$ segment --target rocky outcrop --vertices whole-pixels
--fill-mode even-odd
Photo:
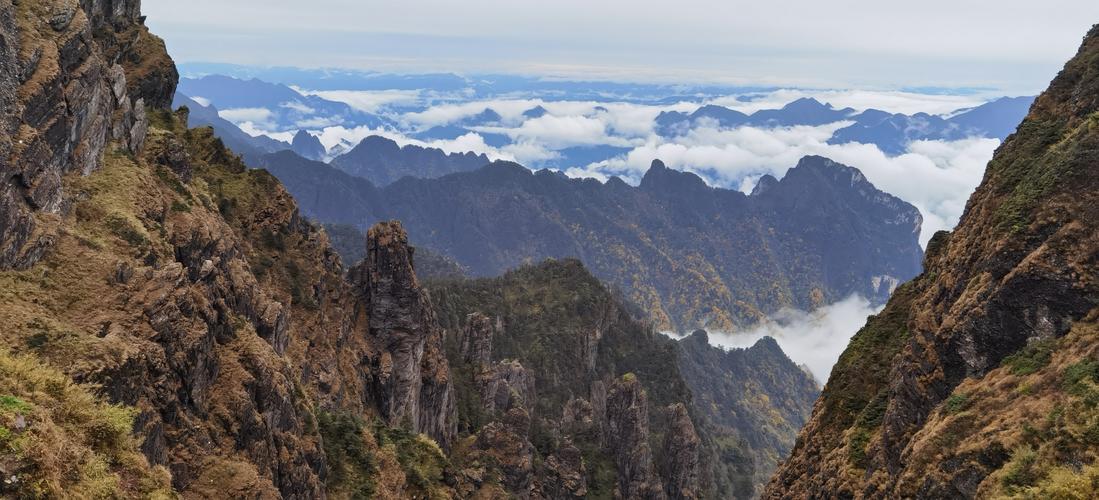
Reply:
[[[675,404],[665,409],[669,421],[668,430],[664,439],[659,469],[659,473],[664,481],[666,495],[669,500],[700,498],[700,455],[701,443],[685,405]]]
[[[527,411],[521,408],[513,408],[506,413],[501,420],[489,423],[478,432],[474,447],[493,458],[497,464],[502,475],[502,483],[508,492],[519,498],[530,498],[534,481],[534,448],[529,439],[531,421]]]
[[[156,93],[134,83],[175,88],[175,70],[159,42],[140,22],[138,1],[120,2],[112,6],[90,1],[56,0],[44,2],[0,2],[0,180],[0,269],[26,268],[38,261],[56,239],[55,229],[47,221],[64,210],[63,177],[72,170],[86,175],[97,169],[109,140],[135,153],[141,149],[148,126],[144,107],[166,106]],[[147,66],[171,68],[153,76],[138,70]],[[150,43],[137,44],[124,42],[138,36]]]
[[[454,401],[447,362],[442,347],[442,331],[438,326],[428,296],[420,289],[413,267],[413,250],[408,244],[407,235],[398,222],[378,224],[368,232],[367,256],[363,263],[349,271],[359,295],[367,300],[359,314],[366,314],[368,318],[370,341],[377,348],[369,362],[374,399],[384,419],[392,425],[411,423],[414,429],[430,436],[445,446],[452,440],[455,432],[453,419]]]
[[[535,376],[531,371],[524,368],[518,360],[505,360],[496,364],[489,370],[481,375],[478,380],[481,390],[482,402],[486,411],[492,413],[501,413],[513,408],[529,408],[528,412],[532,413],[536,403]]]
[[[491,363],[492,343],[495,328],[490,318],[480,313],[472,313],[466,317],[466,327],[461,331],[460,348],[460,354],[465,363],[469,364],[477,371],[487,370]]]
[[[680,498],[752,498],[755,462],[762,462],[767,452],[755,452],[738,431],[708,420],[698,406],[712,404],[708,398],[697,402],[685,379],[681,344],[652,330],[651,326],[633,318],[618,297],[573,259],[522,267],[495,279],[430,281],[430,292],[440,320],[447,331],[448,356],[460,377],[456,379],[461,430],[475,436],[482,427],[500,421],[507,411],[521,406],[531,417],[536,468],[532,496],[559,497],[631,495],[636,494]],[[757,389],[740,400],[755,400],[759,413],[777,414],[787,402],[787,393],[775,392],[776,401],[768,402],[771,388],[759,379],[785,384],[787,368],[809,379],[782,354],[777,362],[770,347],[763,352],[741,353],[734,362],[692,364],[693,376],[727,380],[730,387],[752,386]],[[492,472],[476,456],[454,466],[473,481]],[[755,377],[749,368],[727,372],[736,363],[769,369]],[[743,433],[773,434],[763,423]]]
[[[542,497],[549,499],[578,499],[585,498],[588,493],[585,476],[587,472],[583,462],[582,452],[570,441],[566,441],[557,451],[545,459],[543,475],[540,481]]]
[[[317,137],[304,130],[300,130],[294,136],[291,143],[291,150],[301,156],[308,159],[318,161],[323,160],[327,152],[323,145]]]
[[[664,488],[654,469],[652,454],[648,441],[649,431],[647,395],[635,375],[628,374],[612,384],[608,391],[606,411],[606,440],[616,463],[619,476],[615,497],[625,499],[665,499]]]
[[[1097,459],[1093,443],[1081,438],[1082,429],[1097,417],[1080,380],[1094,380],[1095,320],[1099,305],[1099,187],[1095,117],[1099,110],[1099,29],[1089,32],[1080,50],[1033,105],[1027,118],[997,151],[954,233],[939,233],[929,242],[924,275],[900,287],[881,314],[870,319],[841,357],[790,457],[770,483],[766,497],[953,498],[1013,496],[1053,497],[1056,491],[1076,491],[1083,497],[1095,496],[1082,477]]]

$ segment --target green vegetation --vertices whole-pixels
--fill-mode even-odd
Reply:
[[[73,384],[67,376],[46,366],[32,356],[15,356],[0,351],[0,462],[8,475],[0,486],[0,496],[7,498],[43,498],[64,496],[71,498],[169,498],[170,494],[168,472],[162,468],[150,467],[138,449],[138,441],[132,434],[135,409],[102,403],[87,387]]]
[[[856,428],[849,439],[848,446],[848,458],[851,464],[858,468],[865,468],[867,464],[866,448],[872,436],[869,430],[862,428]]]
[[[953,394],[944,401],[943,406],[944,411],[948,414],[956,414],[965,410],[970,406],[971,402],[968,394],[960,393],[958,394]]]
[[[1049,364],[1052,353],[1057,344],[1056,339],[1044,339],[1029,344],[1019,351],[1009,356],[1003,360],[1002,364],[1008,367],[1013,374],[1019,376],[1029,375],[1036,372]]]
[[[389,447],[394,450],[408,482],[408,494],[414,498],[445,498],[443,475],[449,463],[445,455],[435,442],[421,434],[414,433],[403,428],[388,427],[379,422],[374,423],[374,434],[379,446],[383,448]]]
[[[104,224],[113,234],[134,247],[139,247],[148,243],[148,239],[143,232],[137,228],[135,224],[126,217],[117,214],[113,214],[104,219]]]
[[[374,477],[378,474],[376,456],[367,448],[365,424],[356,416],[342,413],[336,414],[319,412],[317,418],[324,443],[324,449],[330,473],[326,483],[330,495],[343,495],[355,499],[368,499],[374,496],[376,488]]]
[[[1063,386],[1066,391],[1077,396],[1083,397],[1090,406],[1095,406],[1099,401],[1099,388],[1096,384],[1099,380],[1099,361],[1089,360],[1084,360],[1068,366],[1064,371],[1063,376]]]
[[[1005,487],[1010,488],[1034,484],[1042,475],[1039,469],[1038,462],[1038,455],[1034,449],[1030,447],[1023,447],[1015,449],[1010,460],[1004,467],[1001,482]]]

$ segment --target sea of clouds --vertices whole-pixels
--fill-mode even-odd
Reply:
[[[748,191],[764,173],[780,178],[805,155],[820,155],[857,168],[879,188],[915,205],[925,217],[920,242],[924,245],[936,231],[952,228],[957,223],[967,200],[980,181],[999,139],[973,138],[954,141],[915,141],[905,153],[891,157],[872,144],[827,144],[834,132],[852,122],[838,122],[820,126],[720,128],[717,123],[699,123],[684,136],[665,139],[656,133],[654,120],[663,111],[694,112],[702,103],[682,102],[659,104],[507,98],[455,102],[454,98],[409,111],[392,111],[397,107],[424,104],[422,91],[336,91],[315,92],[299,91],[342,102],[362,111],[386,116],[400,126],[393,128],[349,127],[332,123],[310,129],[326,147],[335,150],[351,147],[369,135],[381,135],[402,145],[413,144],[456,153],[471,151],[488,155],[491,159],[515,161],[532,168],[553,168],[572,176],[606,180],[614,175],[636,185],[656,158],[673,168],[694,172],[713,186]],[[730,348],[750,346],[763,336],[773,336],[792,360],[807,367],[818,380],[824,381],[851,337],[879,307],[856,295],[812,312],[785,310],[749,331],[711,333],[711,343]],[[763,109],[776,109],[800,97],[813,97],[839,108],[875,109],[910,114],[921,112],[944,115],[983,103],[987,99],[969,95],[928,95],[904,92],[782,90],[760,94],[722,97],[709,102],[747,113]],[[265,134],[288,142],[293,131],[278,131],[263,109],[223,110],[221,115],[252,135]],[[459,123],[490,109],[502,117],[497,124],[469,127],[469,133],[451,140],[418,140],[411,137],[418,131]],[[599,162],[580,165],[563,164],[560,152],[567,148],[600,146],[621,147],[627,152]],[[498,148],[484,140],[490,134],[506,136],[511,142]],[[547,112],[541,117],[526,117],[523,113],[541,105]]]
[[[668,104],[503,98],[460,102],[460,96],[426,98],[427,91],[297,91],[348,104],[359,110],[389,117],[398,127],[349,127],[319,119],[293,125],[314,132],[325,146],[335,151],[348,149],[369,135],[382,135],[403,145],[414,144],[450,152],[482,152],[492,159],[514,161],[532,168],[549,168],[564,171],[567,175],[605,180],[615,175],[630,183],[638,183],[654,159],[663,160],[669,167],[694,172],[714,186],[748,191],[764,173],[781,178],[804,155],[820,155],[860,169],[874,185],[915,205],[926,218],[920,240],[924,245],[935,232],[955,226],[968,197],[980,181],[986,164],[1000,141],[994,139],[974,138],[955,141],[919,141],[911,143],[904,154],[889,157],[874,145],[853,143],[833,146],[827,142],[834,132],[850,122],[838,122],[821,126],[720,128],[716,123],[700,123],[683,136],[667,139],[656,134],[654,120],[662,111],[692,112],[703,104],[684,101]],[[840,108],[850,107],[858,111],[873,108],[891,112],[946,114],[981,104],[986,99],[971,95],[936,95],[891,91],[833,90],[780,90],[758,94],[721,97],[708,102],[744,112],[779,108],[795,99],[811,96]],[[296,130],[279,130],[270,111],[262,108],[221,110],[221,115],[252,135],[264,134],[288,142]],[[502,117],[496,124],[469,127],[470,132],[454,139],[425,141],[412,138],[416,131],[460,123],[490,108]],[[620,148],[628,152],[594,164],[570,164],[561,157],[561,150],[604,146]],[[508,137],[510,143],[496,148],[484,140],[490,134]],[[540,105],[547,113],[530,119],[523,113]],[[427,104],[404,113],[392,109]]]

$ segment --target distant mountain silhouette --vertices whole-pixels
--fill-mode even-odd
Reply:
[[[296,153],[308,159],[315,160],[323,160],[327,152],[320,139],[304,130],[299,130],[292,140],[291,149]]]
[[[721,128],[732,128],[741,126],[772,127],[805,125],[816,126],[848,120],[854,123],[837,131],[828,142],[833,145],[854,142],[877,145],[883,152],[892,155],[904,153],[912,140],[957,140],[970,137],[1007,138],[1026,114],[1034,97],[1004,97],[968,110],[962,110],[950,118],[924,113],[908,115],[872,109],[857,113],[851,108],[838,109],[812,98],[801,98],[775,110],[761,110],[749,115],[717,105],[706,105],[689,114],[678,112],[662,112],[656,119],[655,130],[660,135],[669,139],[684,135],[697,126],[715,126]]]
[[[422,147],[414,145],[399,146],[395,141],[379,136],[369,136],[348,152],[333,159],[331,165],[349,174],[369,180],[379,186],[385,186],[407,176],[423,178],[433,178],[452,173],[475,170],[489,163],[488,156],[469,152],[448,154],[439,149]]]
[[[492,276],[519,265],[548,258],[578,257],[599,277],[621,288],[662,326],[685,331],[702,324],[721,329],[752,323],[786,306],[808,309],[857,293],[884,302],[895,284],[917,274],[923,254],[917,240],[922,219],[916,208],[873,187],[858,170],[818,157],[806,157],[782,179],[751,197],[736,191],[711,188],[695,174],[674,171],[655,161],[638,188],[614,178],[604,184],[590,179],[574,179],[546,170],[534,172],[514,163],[497,162],[477,170],[431,179],[405,178],[383,188],[323,164],[286,152],[266,156],[264,164],[298,200],[305,214],[326,223],[349,224],[363,229],[378,220],[401,219],[414,242],[449,256],[478,276]]]
[[[686,134],[691,128],[700,124],[709,124],[724,128],[743,126],[770,127],[804,125],[817,126],[848,119],[855,111],[850,108],[836,110],[829,104],[824,104],[813,98],[802,98],[789,103],[780,109],[761,110],[749,115],[717,105],[706,105],[690,114],[678,112],[662,112],[656,119],[656,129],[659,134],[666,137],[673,137]]]
[[[204,98],[217,105],[221,110],[234,109],[262,109],[269,113],[269,122],[281,131],[295,131],[302,128],[320,128],[327,125],[362,126],[379,127],[389,124],[389,121],[375,115],[358,111],[345,103],[332,101],[313,95],[303,95],[289,86],[252,79],[246,80],[217,75],[210,75],[198,79],[184,78],[180,80],[179,91],[189,96]]]
[[[854,118],[856,123],[837,131],[829,141],[830,144],[842,144],[852,142],[875,144],[884,152],[894,155],[904,153],[909,142],[917,140],[960,140],[971,136],[1004,139],[1013,132],[1026,114],[1034,97],[1018,97],[998,99],[948,118],[919,112],[915,115],[891,114],[871,109]]]

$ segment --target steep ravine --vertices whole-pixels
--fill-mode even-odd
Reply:
[[[789,459],[781,467],[765,493],[768,498],[1095,498],[1099,493],[1099,343],[1096,336],[1099,295],[1099,33],[1097,26],[1086,36],[1079,51],[1037,99],[1025,120],[995,153],[956,230],[937,234],[928,246],[924,274],[899,288],[882,313],[870,319],[841,357]]]

